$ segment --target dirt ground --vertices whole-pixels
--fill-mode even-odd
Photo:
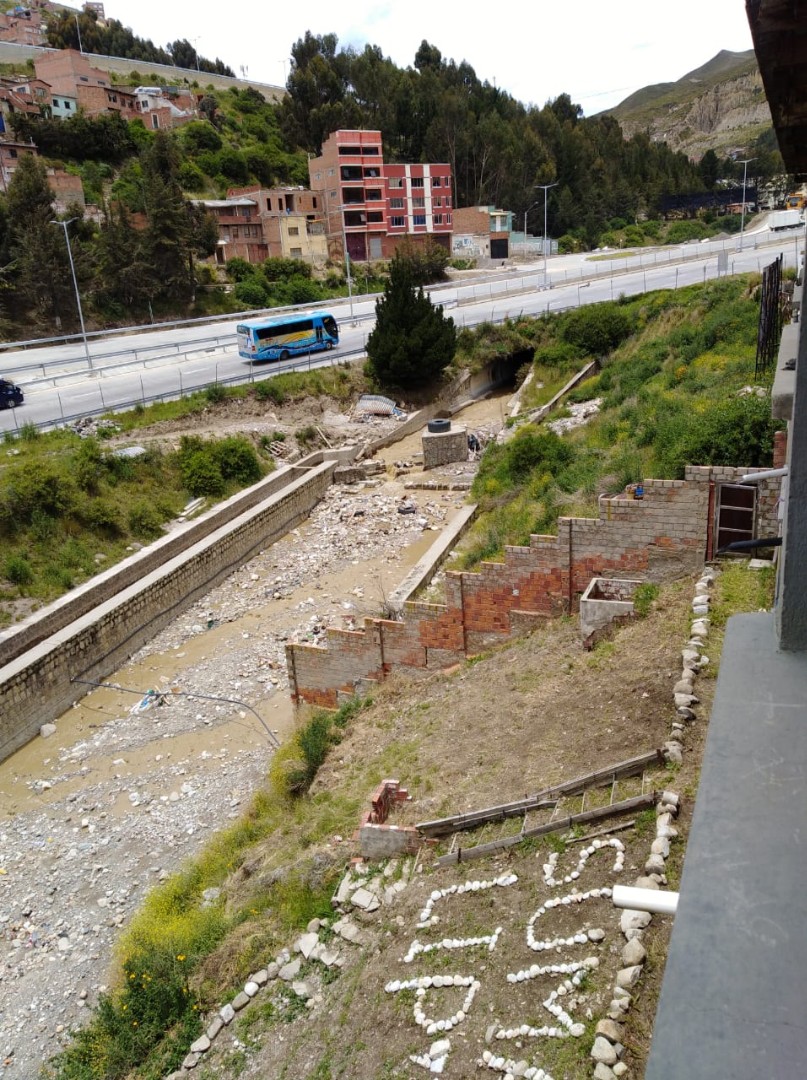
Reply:
[[[426,1052],[433,1041],[414,1020],[414,990],[386,991],[389,981],[436,974],[474,976],[481,984],[465,1019],[451,1033],[445,1076],[476,1076],[484,1050],[544,1068],[554,1080],[581,1080],[592,1075],[593,1063],[579,1048],[608,1010],[624,939],[619,928],[619,912],[605,896],[546,910],[534,923],[534,937],[553,941],[591,930],[604,932],[598,943],[558,944],[536,954],[527,944],[528,921],[550,897],[632,883],[641,875],[654,835],[655,810],[630,816],[635,825],[611,835],[625,846],[624,868],[614,870],[616,848],[602,848],[579,869],[579,844],[569,847],[558,863],[557,879],[580,869],[573,883],[548,884],[544,866],[556,845],[552,840],[530,841],[501,854],[437,870],[431,857],[447,850],[447,842],[422,855],[407,887],[388,905],[360,920],[369,938],[362,948],[338,942],[347,962],[335,980],[312,963],[303,973],[322,993],[324,1001],[303,1018],[290,1017],[276,1001],[275,1013],[255,1002],[220,1040],[204,1066],[203,1077],[349,1077],[359,1080],[424,1075],[409,1057]],[[417,682],[387,682],[369,711],[361,714],[320,772],[312,795],[334,797],[375,761],[380,776],[394,774],[413,797],[393,819],[398,823],[421,821],[505,802],[658,747],[665,741],[673,714],[672,691],[689,625],[692,580],[666,588],[652,612],[588,654],[582,651],[575,621],[565,619],[456,671]],[[705,726],[698,721],[689,728],[684,763],[563,802],[562,813],[573,813],[655,788],[680,793],[679,838],[668,861],[668,886],[677,888],[700,763]],[[622,1033],[629,1078],[642,1076],[672,920],[656,916],[644,939],[649,956]],[[563,994],[563,1006],[573,1021],[585,1024],[585,1039],[520,1035],[521,1025],[542,1028],[557,1023],[541,1004],[569,977],[555,970],[515,984],[506,977],[538,964],[571,964],[592,957],[597,961],[580,986]],[[468,881],[487,881],[515,873],[516,883],[438,902],[437,926],[418,927],[422,910],[432,892]],[[448,1017],[461,1008],[467,989],[455,987],[428,990],[422,1002],[427,1017]],[[413,940],[426,944],[491,935],[499,927],[496,947],[438,948],[404,962]],[[485,828],[459,842],[469,845],[517,832],[523,822],[518,819]],[[707,716],[714,680],[704,677],[697,688]],[[540,814],[530,814],[525,828],[539,824]],[[516,1032],[511,1039],[497,1037],[499,1030]]]
[[[423,1076],[423,1067],[410,1061],[435,1041],[414,1021],[415,990],[386,990],[387,983],[435,973],[472,976],[480,983],[461,1023],[451,1031],[446,1077],[487,1076],[477,1063],[485,1050],[542,1067],[553,1080],[582,1080],[594,1071],[577,1038],[496,1033],[556,1025],[542,1004],[558,986],[565,1011],[591,1035],[608,1007],[623,940],[616,910],[603,895],[545,910],[533,922],[534,938],[551,941],[602,929],[602,938],[536,952],[528,946],[527,925],[548,898],[635,881],[650,851],[654,814],[632,815],[635,825],[612,836],[625,846],[624,868],[614,870],[616,847],[598,850],[570,883],[550,884],[544,869],[556,841],[527,842],[496,856],[436,871],[431,861],[447,844],[389,872],[408,883],[389,905],[357,918],[367,938],[360,947],[332,938],[345,962],[339,970],[308,962],[301,975],[317,991],[310,1010],[289,992],[265,990],[222,1035],[192,1075],[200,1078],[359,1080]],[[0,766],[0,809],[4,858],[0,883],[0,975],[5,1003],[0,1009],[0,1077],[19,1080],[54,1051],[106,982],[115,937],[147,890],[240,811],[263,782],[269,753],[263,731],[243,710],[182,701],[134,720],[129,696],[98,689],[60,720],[52,740],[38,740]],[[394,820],[409,823],[506,802],[662,745],[673,717],[672,693],[689,627],[692,580],[665,588],[649,617],[624,627],[590,654],[581,649],[576,619],[559,619],[526,638],[448,672],[411,682],[392,678],[354,721],[321,770],[311,793],[316,806],[362,806],[383,777],[395,776],[413,796]],[[463,498],[462,493],[415,493],[422,526],[388,513],[412,473],[392,475],[419,450],[417,439],[384,451],[389,470],[381,488],[335,494],[305,525],[248,565],[181,617],[109,681],[131,686],[181,685],[251,701],[281,735],[293,727],[282,659],[285,639],[314,640],[324,624],[371,613]],[[670,788],[681,794],[680,836],[667,863],[669,887],[677,887],[705,732],[700,720],[689,728],[683,764],[570,800],[558,812],[572,813],[653,788]],[[648,959],[622,1034],[629,1079],[642,1076],[671,920],[656,918],[645,937]],[[187,430],[199,434],[299,426],[311,416],[278,410],[269,416],[198,418]],[[438,923],[418,929],[420,914],[434,889],[515,874],[517,881],[437,903]],[[349,840],[356,809],[335,834],[304,856],[345,864],[356,850]],[[515,983],[506,978],[549,957],[555,965],[596,959],[579,986],[564,987],[572,975],[555,970]],[[341,505],[356,500],[387,524],[351,545]],[[469,990],[455,986],[429,990],[421,1002],[434,1019],[457,1013]],[[504,416],[506,401],[475,404],[459,421],[492,432]],[[495,944],[435,949],[403,963],[413,939],[428,944],[492,935],[500,928]],[[516,832],[523,822],[516,818],[460,840],[464,846]],[[558,862],[556,879],[578,872],[574,845]],[[713,679],[699,679],[700,715],[708,716]],[[184,429],[175,424],[141,437],[177,439]],[[321,429],[329,440],[343,423],[322,417]],[[274,853],[270,841],[262,857],[271,865]],[[531,813],[527,829],[543,820]],[[217,625],[204,628],[211,610]]]

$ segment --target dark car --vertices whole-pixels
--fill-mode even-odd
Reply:
[[[0,409],[15,407],[22,404],[24,400],[24,394],[20,387],[10,381],[0,378]]]

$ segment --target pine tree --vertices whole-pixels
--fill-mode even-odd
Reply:
[[[390,274],[383,296],[376,302],[376,324],[367,341],[368,364],[372,374],[382,385],[404,389],[430,385],[438,380],[453,358],[456,348],[456,329],[452,317],[444,316],[442,306],[434,306],[422,287],[415,284],[410,265],[405,259],[396,257],[391,263]]]

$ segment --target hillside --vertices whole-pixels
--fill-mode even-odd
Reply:
[[[697,158],[708,149],[725,153],[736,147],[743,147],[771,128],[770,114],[753,50],[736,53],[723,50],[704,65],[687,73],[675,82],[655,84],[637,91],[607,113],[618,120],[626,137],[646,131],[654,141],[666,141],[670,147]]]

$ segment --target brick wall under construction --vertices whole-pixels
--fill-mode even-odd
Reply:
[[[643,498],[634,498],[632,490],[600,500],[598,518],[560,518],[556,536],[532,536],[529,546],[506,548],[504,562],[482,564],[479,572],[446,572],[444,604],[405,603],[402,622],[368,617],[359,630],[328,629],[325,646],[291,644],[286,649],[292,698],[296,703],[332,707],[396,670],[415,675],[449,667],[486,648],[526,632],[545,619],[577,610],[580,597],[594,576],[631,577],[660,583],[699,569],[713,553],[713,524],[717,485],[736,481],[747,469],[690,466],[684,480],[645,480]],[[779,481],[775,478],[758,485],[757,535],[776,535]]]

